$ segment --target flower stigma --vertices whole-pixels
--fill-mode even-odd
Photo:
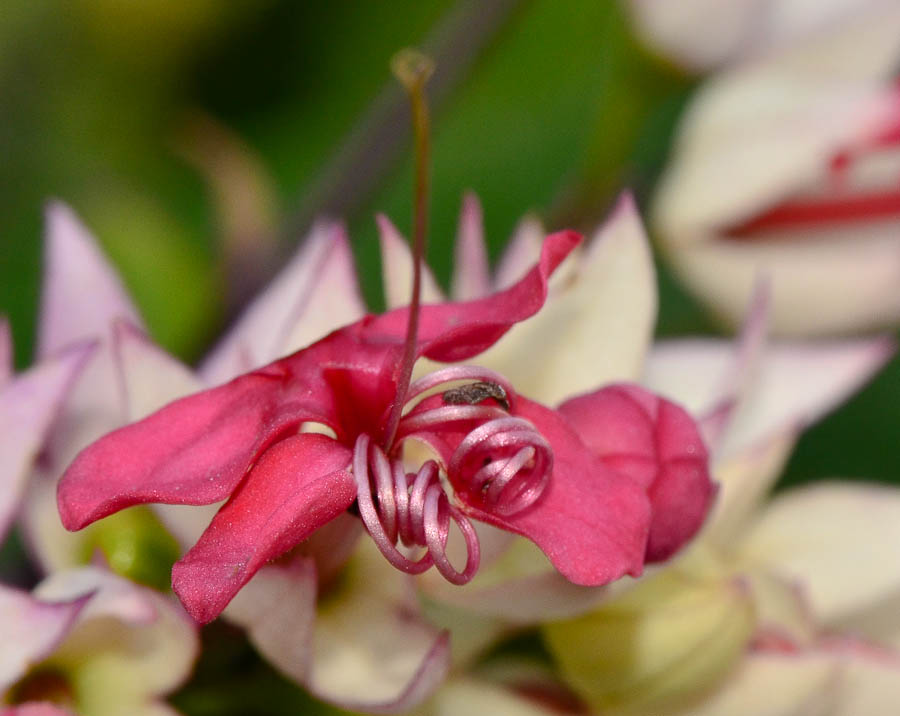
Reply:
[[[359,516],[380,551],[394,567],[410,574],[420,574],[433,565],[451,584],[462,585],[474,578],[480,563],[480,545],[474,526],[461,509],[451,501],[442,476],[467,503],[486,512],[506,516],[525,510],[539,499],[550,481],[554,457],[550,445],[529,421],[511,415],[515,393],[505,378],[489,370],[473,366],[450,366],[411,382],[416,350],[421,292],[421,276],[427,236],[429,121],[425,85],[434,68],[431,59],[415,50],[405,49],[392,58],[392,70],[409,95],[415,139],[415,191],[412,251],[413,272],[408,324],[394,401],[390,408],[381,445],[365,433],[356,438],[352,460]],[[426,460],[416,472],[407,472],[400,452],[404,441],[414,436],[445,457],[441,466],[435,459]],[[466,561],[461,572],[452,565],[446,552],[451,521],[455,522],[465,541]],[[398,542],[407,547],[424,547],[425,553],[414,561],[398,549]],[[423,398],[404,413],[411,402],[442,386],[448,387],[441,393]],[[462,387],[448,386],[462,381]]]

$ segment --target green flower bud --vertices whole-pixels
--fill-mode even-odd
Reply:
[[[179,545],[163,526],[150,508],[140,506],[128,509],[112,515],[92,526],[81,546],[81,560],[89,563],[98,550],[108,563],[111,570],[133,581],[162,590],[168,590],[172,565],[180,556]]]
[[[677,709],[723,677],[740,657],[752,634],[756,621],[749,592],[743,582],[723,570],[694,572],[681,568],[671,568],[639,581],[634,587],[590,614],[543,626],[543,636],[565,679],[594,709],[604,714],[657,714]]]

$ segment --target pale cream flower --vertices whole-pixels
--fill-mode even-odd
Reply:
[[[697,92],[680,123],[670,162],[662,177],[652,207],[652,225],[664,254],[682,280],[716,315],[734,324],[739,322],[757,279],[764,274],[772,283],[772,328],[776,334],[817,335],[870,329],[900,321],[900,150],[900,96],[893,78],[900,56],[900,4],[866,3],[874,6],[800,40],[714,74]]]
[[[0,690],[5,704],[30,704],[19,708],[18,714],[40,713],[39,703],[52,703],[81,716],[176,716],[177,712],[161,699],[180,685],[188,676],[200,646],[195,626],[177,603],[148,588],[141,587],[95,566],[55,572],[30,593],[0,586]]]

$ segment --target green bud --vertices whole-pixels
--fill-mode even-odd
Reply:
[[[85,563],[92,560],[97,551],[101,552],[113,571],[133,581],[161,590],[168,590],[172,565],[180,557],[180,548],[176,541],[163,526],[150,508],[138,506],[110,515],[91,527],[81,547],[81,558]]]
[[[754,629],[755,615],[748,590],[741,580],[723,571],[690,572],[685,569],[671,568],[639,581],[634,587],[590,614],[574,619],[543,626],[543,636],[564,678],[594,709],[604,714],[655,714],[675,710],[718,681],[731,669],[745,649]]]

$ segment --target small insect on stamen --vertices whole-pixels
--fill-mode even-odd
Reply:
[[[442,395],[444,404],[457,405],[476,405],[489,398],[493,398],[503,409],[508,411],[510,407],[507,393],[504,387],[497,383],[486,381],[481,381],[445,391]]]

